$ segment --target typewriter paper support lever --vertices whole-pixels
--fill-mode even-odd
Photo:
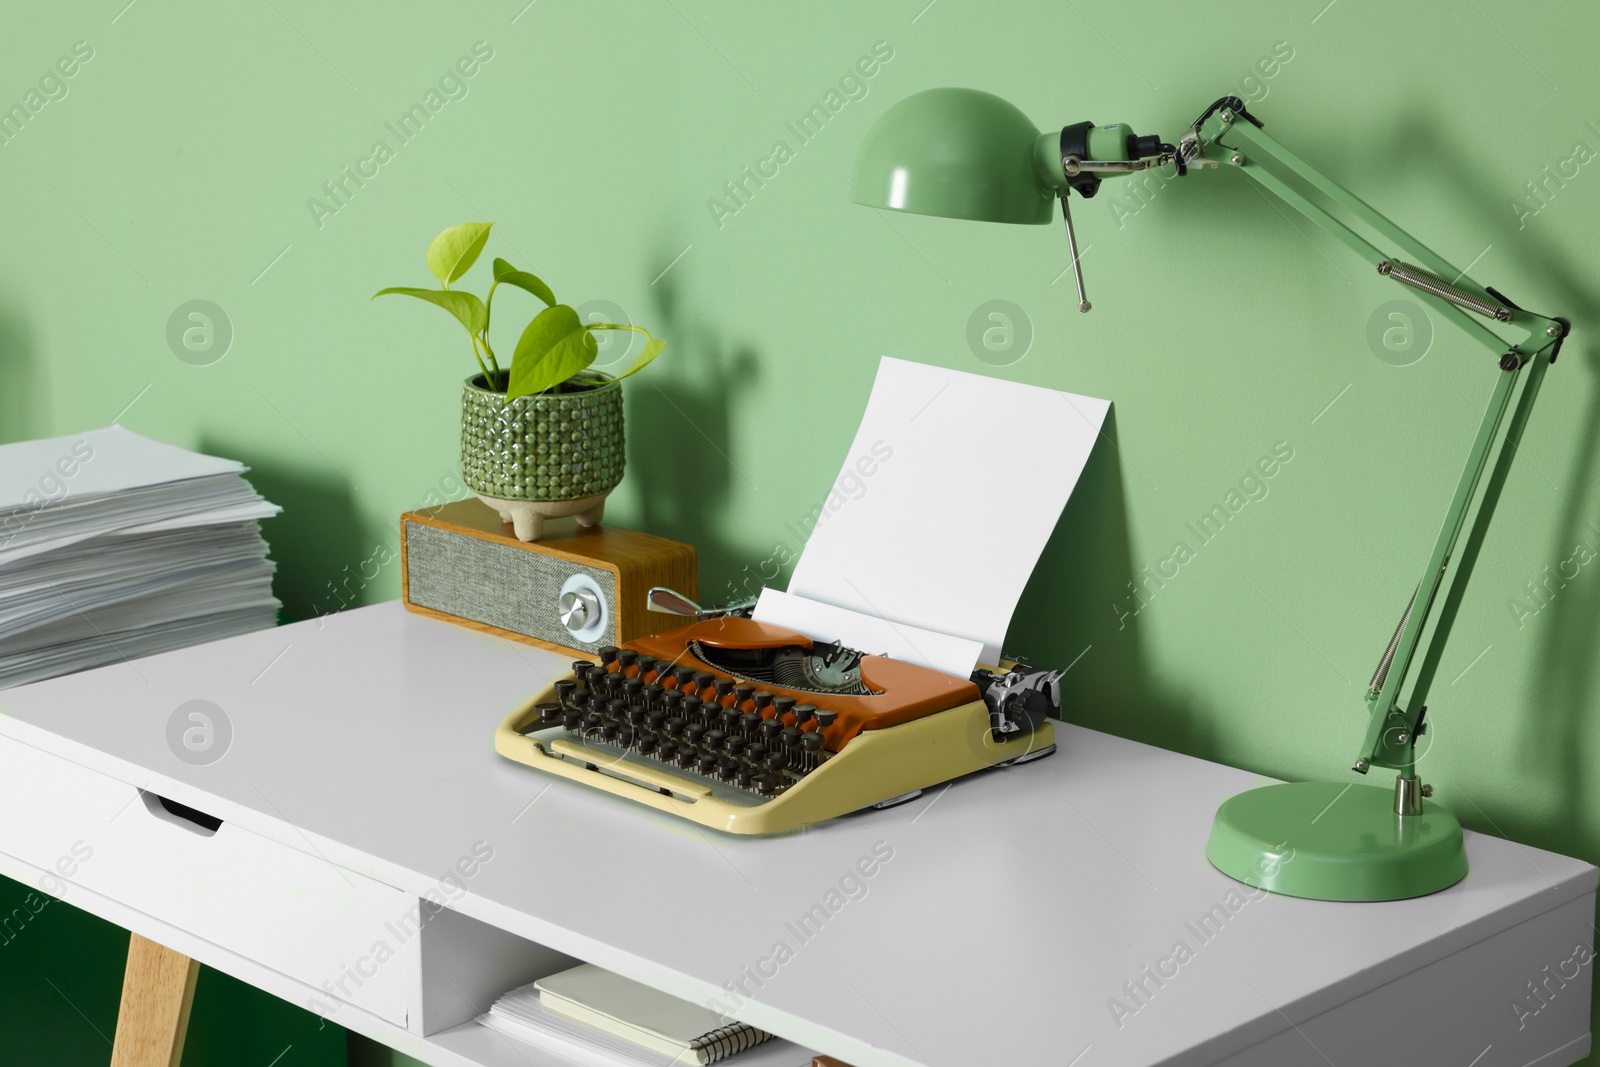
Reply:
[[[703,620],[729,615],[747,617],[754,601],[739,602],[720,608],[704,608],[675,590],[664,586],[651,587],[647,595],[647,605],[649,610],[667,614],[678,615]]]

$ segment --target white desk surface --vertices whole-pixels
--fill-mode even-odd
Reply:
[[[453,907],[494,925],[703,1003],[786,941],[793,952],[740,1017],[862,1067],[1077,1064],[1081,1067],[1209,1063],[1594,889],[1596,868],[1572,859],[1469,832],[1470,878],[1442,894],[1407,902],[1347,905],[1263,896],[1249,901],[1205,944],[1188,928],[1239,888],[1207,864],[1202,849],[1217,802],[1259,781],[1251,774],[1067,725],[1059,754],[1031,765],[971,778],[896,809],[841,819],[800,834],[762,840],[725,836],[501,759],[492,751],[491,730],[513,705],[565,667],[566,658],[410,614],[392,602],[0,693],[0,732],[419,894],[482,840],[495,850]],[[234,726],[230,751],[211,766],[188,766],[167,749],[166,722],[176,706],[199,698],[219,705]],[[894,856],[806,943],[790,928],[882,841]],[[1120,1029],[1107,1003],[1183,939],[1195,955]],[[1458,1021],[1470,1045],[1473,1017]]]

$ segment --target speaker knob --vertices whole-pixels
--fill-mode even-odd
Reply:
[[[600,611],[599,599],[591,592],[583,589],[574,589],[563,593],[559,602],[558,613],[562,623],[570,633],[576,634],[590,626],[598,618]]]

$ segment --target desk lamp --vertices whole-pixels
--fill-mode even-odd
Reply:
[[[1468,873],[1460,824],[1417,777],[1415,742],[1426,730],[1427,695],[1493,511],[1544,376],[1570,328],[1566,319],[1527,312],[1492,288],[1480,285],[1270,137],[1238,97],[1223,97],[1205,109],[1175,145],[1120,124],[1079,123],[1042,134],[1020,110],[994,95],[969,89],[944,88],[920,92],[891,107],[869,131],[858,153],[852,183],[855,201],[872,207],[979,221],[1048,224],[1060,199],[1081,311],[1089,311],[1070,212],[1069,193],[1091,199],[1103,179],[1171,165],[1179,178],[1194,170],[1236,169],[1322,227],[1393,282],[1415,290],[1422,302],[1452,319],[1494,356],[1495,384],[1419,584],[1386,646],[1364,697],[1371,717],[1354,769],[1363,775],[1378,766],[1398,772],[1394,788],[1321,782],[1286,783],[1256,788],[1229,798],[1218,809],[1206,851],[1211,864],[1238,881],[1281,894],[1327,900],[1366,901],[1411,898],[1451,887]],[[1334,215],[1336,209],[1373,233],[1377,245]],[[1437,601],[1436,623],[1420,661],[1416,655]],[[1416,659],[1417,677],[1403,703],[1400,691]],[[1469,531],[1466,518],[1481,484],[1485,490]],[[1521,332],[1514,343],[1499,335],[1505,329]]]

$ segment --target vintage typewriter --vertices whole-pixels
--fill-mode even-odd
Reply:
[[[498,728],[494,747],[505,757],[724,831],[752,835],[789,830],[867,808],[882,808],[916,798],[923,790],[966,774],[1042,758],[1055,750],[1052,716],[1060,713],[1060,673],[1017,664],[975,670],[968,680],[819,640],[747,617],[747,608],[706,612],[667,590],[651,591],[651,604],[697,615],[690,625],[599,650],[598,661],[577,660],[570,674],[516,709]]]

